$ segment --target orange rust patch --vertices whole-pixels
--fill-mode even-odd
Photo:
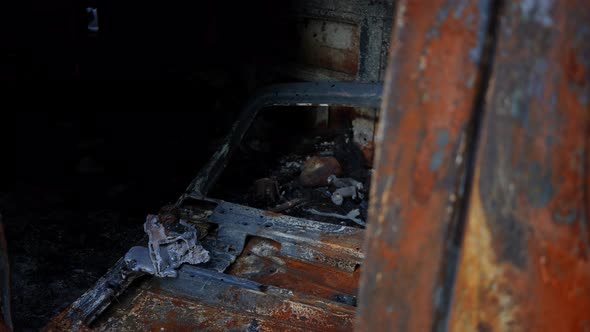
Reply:
[[[395,330],[422,331],[433,329],[437,313],[435,302],[442,276],[445,275],[448,233],[454,222],[453,201],[462,199],[458,196],[460,180],[464,172],[460,147],[463,133],[469,126],[480,80],[478,59],[473,59],[473,51],[481,51],[483,42],[477,29],[485,29],[477,2],[467,2],[459,18],[454,14],[457,7],[446,1],[398,1],[387,81],[376,142],[375,171],[372,186],[373,190],[365,246],[367,250],[361,284],[357,329],[363,331]]]
[[[509,6],[501,13],[504,26],[499,28],[498,49],[488,99],[482,139],[468,217],[450,321],[451,331],[475,330],[482,326],[491,331],[590,331],[590,234],[588,228],[590,178],[587,171],[590,147],[588,132],[590,125],[590,108],[581,101],[590,99],[590,85],[587,65],[577,61],[590,51],[590,47],[579,40],[577,33],[590,30],[590,12],[578,10],[584,4],[579,1],[567,0],[555,5],[551,13],[552,25],[541,27],[523,19],[519,13],[509,10]]]
[[[264,215],[271,217],[280,217],[281,215],[282,214],[270,211],[264,211]]]
[[[323,265],[299,261],[281,256],[278,250],[271,252],[267,251],[261,254],[260,247],[265,245],[265,240],[255,238],[250,240],[243,253],[229,269],[228,274],[246,278],[265,284],[292,290],[297,293],[311,295],[324,298],[328,300],[335,300],[337,295],[357,296],[360,269],[355,270],[353,274]]]
[[[363,155],[366,165],[370,167],[371,166],[373,165],[374,155],[375,145],[373,141],[371,141],[362,147],[361,151]]]

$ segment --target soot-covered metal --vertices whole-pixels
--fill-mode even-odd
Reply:
[[[361,204],[363,184],[352,178],[335,176],[354,174],[348,165],[342,170],[330,143],[330,149],[308,150],[325,154],[306,167],[291,160],[298,170],[278,182],[266,178],[248,183],[256,193],[253,197],[267,204],[276,204],[278,200],[283,200],[282,214],[210,198],[205,195],[222,173],[224,166],[232,163],[232,152],[243,144],[243,138],[260,109],[278,105],[299,108],[320,105],[377,107],[380,103],[382,86],[377,84],[341,83],[303,83],[267,89],[252,100],[244,110],[231,132],[175,205],[163,208],[158,215],[149,215],[143,227],[148,235],[147,246],[134,246],[100,281],[47,326],[47,330],[81,330],[89,328],[99,330],[149,330],[157,327],[184,328],[206,326],[219,330],[229,327],[240,329],[281,327],[296,330],[350,330],[353,325],[360,264],[364,257],[360,249],[364,233],[358,208],[345,215],[337,213],[346,198],[350,204]],[[318,191],[329,204],[320,213],[312,197],[299,197],[301,201],[293,205],[293,197],[286,197],[287,189],[292,196]],[[327,218],[327,223],[287,215],[299,215],[299,211],[308,211],[309,215]],[[196,306],[209,315],[194,319],[190,309]],[[284,189],[295,182],[305,183],[296,188]],[[315,182],[301,181],[301,177],[314,178]],[[231,308],[234,313],[216,314]],[[365,163],[359,160],[356,167],[364,167]]]
[[[589,22],[588,5],[579,0],[461,1],[396,1],[391,46],[384,41],[392,8],[389,1],[305,1],[303,6],[287,7],[292,13],[284,42],[296,41],[276,68],[272,81],[284,82],[282,75],[308,81],[267,85],[252,96],[225,137],[216,141],[215,151],[176,202],[146,217],[144,240],[129,244],[130,250],[91,288],[48,324],[45,330],[135,330],[346,331],[467,331],[590,330],[590,251],[588,225],[590,95]],[[384,45],[391,47],[385,85],[377,82],[383,77]],[[10,322],[3,293],[2,309],[7,327]]]

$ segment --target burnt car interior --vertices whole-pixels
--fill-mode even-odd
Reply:
[[[48,136],[46,144],[26,139],[12,151],[14,158],[23,158],[19,150],[29,148],[47,159],[58,156],[39,176],[38,185],[14,181],[19,192],[33,190],[35,197],[49,195],[40,211],[51,209],[56,216],[43,218],[41,226],[20,216],[23,206],[2,211],[9,238],[24,238],[32,242],[8,243],[13,256],[13,309],[16,329],[41,328],[63,330],[90,328],[101,330],[139,330],[165,328],[197,330],[258,329],[352,329],[358,290],[364,230],[367,218],[374,145],[373,139],[378,117],[393,14],[393,2],[325,1],[193,3],[181,8],[156,3],[93,1],[68,16],[73,25],[65,28],[48,21],[64,13],[55,5],[39,13],[37,25],[48,24],[43,38],[26,31],[15,43],[5,74],[23,78],[66,78],[84,81],[100,79],[156,79],[148,92],[163,86],[162,79],[188,81],[162,105],[168,112],[104,114],[21,116],[6,124],[6,133],[31,121],[31,129]],[[129,106],[137,110],[150,108],[149,97]],[[144,227],[146,215],[156,225],[167,225],[164,229]],[[44,232],[57,232],[58,238],[42,240]],[[13,204],[17,197],[6,194],[4,205]],[[29,50],[18,45],[30,36]],[[101,103],[100,93],[87,103]],[[174,315],[176,323],[166,321],[167,315]],[[75,206],[77,212],[59,216]],[[56,171],[64,174],[49,180]]]
[[[590,12],[581,0],[461,1],[360,0],[236,1],[179,3],[147,1],[61,0],[52,3],[34,0],[9,5],[12,14],[3,18],[0,76],[14,80],[65,80],[89,94],[73,113],[22,113],[1,121],[4,163],[8,170],[0,197],[0,331],[391,331],[583,331],[590,330],[590,234],[587,227],[590,108]],[[63,83],[42,83],[60,89]]]

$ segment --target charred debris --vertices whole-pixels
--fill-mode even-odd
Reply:
[[[319,312],[307,318],[294,314],[293,319],[311,319],[335,327],[344,324],[350,328],[353,320],[356,295],[360,265],[364,257],[361,249],[369,198],[374,128],[377,118],[376,109],[381,101],[382,85],[370,83],[294,83],[272,86],[259,92],[247,103],[231,130],[176,203],[162,208],[158,214],[148,215],[143,227],[147,237],[135,246],[93,287],[50,323],[49,330],[80,329],[86,327],[113,328],[114,316],[138,313],[120,304],[123,299],[131,297],[136,300],[150,298],[152,289],[162,289],[182,297],[191,296],[199,303],[218,308],[228,306],[227,301],[209,302],[214,295],[238,296],[241,291],[254,289],[263,293],[265,299],[279,302],[293,310],[292,306],[308,305],[306,300],[294,301],[290,298],[295,290],[328,301],[337,308],[318,307]],[[327,276],[340,273],[345,281],[342,285],[325,285]],[[247,303],[237,303],[236,311],[248,311]],[[216,288],[205,287],[213,278],[221,284]],[[248,299],[258,307],[263,299]],[[152,312],[141,304],[140,313]],[[176,308],[173,314],[178,315],[183,309]],[[347,307],[345,315],[336,312]],[[133,329],[127,324],[116,327]],[[274,311],[267,314],[276,319]],[[202,289],[194,294],[194,287]]]
[[[224,330],[352,330],[361,265],[364,259],[362,248],[369,202],[376,127],[378,121],[393,13],[393,1],[338,0],[334,2],[304,1],[281,3],[263,2],[266,10],[253,10],[262,4],[240,3],[249,16],[240,11],[227,17],[223,3],[215,5],[216,20],[194,20],[208,26],[198,31],[213,31],[211,47],[219,53],[196,52],[195,57],[206,57],[201,63],[218,63],[220,68],[241,68],[246,88],[234,89],[246,96],[230,114],[234,124],[223,139],[215,138],[215,149],[201,168],[176,201],[148,215],[143,226],[145,237],[138,243],[129,243],[129,250],[96,284],[50,322],[47,330],[149,330],[153,329]],[[217,79],[217,71],[198,76],[220,90],[233,92]],[[236,49],[256,52],[235,58]],[[103,38],[108,39],[109,29],[104,29]]]
[[[328,108],[307,106],[302,109],[281,110],[277,107],[259,114],[235,150],[235,155],[227,155],[229,166],[221,175],[218,184],[212,188],[211,196],[277,214],[282,214],[314,221],[364,228],[368,205],[368,190],[370,183],[370,160],[366,160],[358,143],[353,140],[355,129],[344,124],[330,129],[328,122],[317,122]],[[149,215],[144,225],[144,230],[148,237],[148,247],[135,246],[125,256],[126,267],[132,272],[150,274],[159,277],[178,277],[177,269],[184,263],[195,265],[210,261],[209,253],[197,240],[208,235],[208,226],[203,222],[211,213],[207,210],[199,210],[200,216],[195,218],[191,208],[185,209],[192,218],[184,219],[181,206],[164,206],[158,215]],[[216,154],[210,162],[215,163],[220,154]],[[221,146],[220,152],[227,147]]]

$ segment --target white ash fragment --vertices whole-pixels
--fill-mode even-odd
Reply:
[[[202,247],[198,242],[198,234],[196,228],[188,224],[182,219],[165,225],[160,222],[157,215],[149,215],[143,227],[149,238],[148,248],[142,247],[134,247],[126,254],[125,259],[128,266],[132,271],[148,273],[160,277],[176,277],[178,268],[184,263],[193,264],[206,263],[209,259],[209,252]]]
[[[288,161],[290,162],[286,162],[284,165],[285,168],[300,170],[302,167],[303,163],[299,161]]]
[[[363,198],[363,194],[359,192],[357,187],[353,186],[349,186],[349,187],[340,188],[336,190],[332,193],[331,199],[334,204],[338,205],[342,205],[344,198],[350,198],[354,200],[358,198]]]
[[[337,188],[341,188],[346,187],[353,186],[357,187],[358,190],[363,190],[364,188],[363,184],[362,183],[351,178],[339,178],[335,175],[333,174],[329,176],[327,180],[329,184],[334,186]]]
[[[331,197],[332,202],[337,205],[342,205],[345,198],[350,198],[356,200],[357,198],[361,199],[365,198],[362,192],[363,188],[363,184],[362,183],[351,178],[339,178],[334,175],[330,175],[327,180],[329,184],[337,188],[332,194]]]

